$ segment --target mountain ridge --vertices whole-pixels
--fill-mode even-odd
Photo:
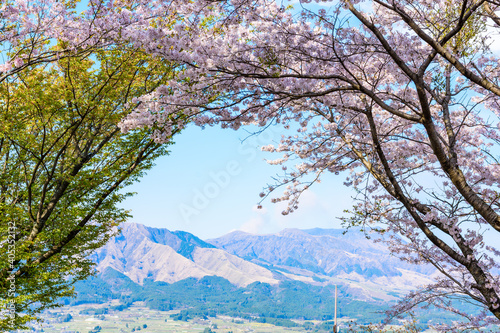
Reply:
[[[93,259],[97,264],[97,268],[100,272],[109,267],[125,275],[136,283],[142,284],[145,279],[173,283],[188,278],[200,279],[207,276],[219,276],[238,286],[243,287],[255,282],[268,283],[274,286],[282,281],[296,280],[315,285],[326,285],[339,284],[347,286],[349,293],[361,299],[371,300],[376,299],[393,300],[417,286],[419,282],[429,283],[431,271],[406,264],[391,256],[388,250],[382,244],[367,240],[362,233],[353,231],[345,235],[343,229],[326,229],[316,228],[303,230],[293,228],[285,229],[275,234],[257,235],[239,231],[234,231],[215,239],[203,240],[192,234],[184,231],[172,231],[162,228],[154,228],[132,223],[126,223],[121,225],[121,233],[96,252]]]
[[[121,227],[121,233],[112,239],[103,247],[97,250],[92,258],[97,264],[96,270],[103,272],[105,268],[110,267],[119,272],[124,274],[133,281],[141,285],[146,278],[169,283],[173,283],[191,277],[199,279],[205,276],[221,276],[237,286],[245,286],[256,281],[277,284],[278,280],[274,278],[274,273],[260,266],[225,252],[187,232],[181,231],[172,232],[166,229],[153,228],[133,223],[123,223]]]

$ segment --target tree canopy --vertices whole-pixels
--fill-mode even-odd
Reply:
[[[116,124],[137,105],[132,99],[151,91],[173,74],[168,64],[154,60],[140,52],[114,49],[104,49],[87,54],[68,57],[42,65],[32,65],[4,79],[0,86],[0,220],[0,259],[0,297],[2,305],[14,309],[0,320],[0,330],[18,328],[28,321],[34,319],[40,311],[57,305],[59,297],[72,295],[72,284],[93,274],[93,264],[87,257],[90,252],[106,243],[109,238],[117,232],[116,226],[128,217],[128,212],[116,206],[128,195],[123,188],[140,178],[158,156],[167,154],[167,145],[156,143],[147,129],[139,129],[123,134]]]
[[[354,187],[359,194],[347,224],[364,224],[382,232],[392,252],[411,263],[432,263],[442,273],[436,283],[410,295],[389,315],[394,316],[415,306],[431,304],[453,311],[453,298],[474,303],[484,310],[479,316],[461,313],[466,319],[455,328],[476,328],[500,321],[499,242],[488,242],[484,234],[497,236],[500,231],[499,198],[499,118],[500,114],[499,57],[488,36],[499,32],[498,3],[490,0],[391,0],[320,2],[301,1],[293,10],[278,2],[265,0],[195,1],[178,0],[159,3],[147,7],[148,15],[166,11],[171,30],[156,27],[138,28],[126,36],[133,44],[158,57],[184,65],[183,77],[189,77],[189,84],[171,81],[139,99],[142,104],[120,124],[124,130],[147,126],[169,130],[177,122],[168,116],[181,112],[200,126],[217,124],[235,129],[247,124],[265,126],[280,125],[291,132],[278,143],[263,147],[268,151],[281,153],[282,157],[270,162],[277,165],[297,161],[296,169],[285,171],[280,182],[261,194],[263,198],[284,187],[283,194],[273,197],[272,202],[289,201],[287,214],[297,209],[300,195],[325,173],[349,172],[344,184]]]

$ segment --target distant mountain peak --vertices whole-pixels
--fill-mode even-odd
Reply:
[[[221,250],[188,232],[182,231],[170,231],[164,228],[154,228],[135,223],[125,223],[121,225],[121,234],[111,240],[102,248],[96,251],[93,258],[97,265],[97,269],[102,272],[106,272],[112,269],[127,276],[133,281],[140,284],[147,278],[151,278],[155,281],[162,281],[171,283],[191,277],[198,279],[207,276],[220,276],[239,286],[245,286],[251,283],[258,281],[274,284],[279,282],[274,277],[274,273],[262,267]]]
[[[295,228],[285,228],[276,234],[276,235],[281,236],[289,236],[287,237],[294,236],[301,235],[301,236],[305,234],[303,230]]]
[[[393,294],[405,293],[415,287],[415,281],[422,283],[428,280],[431,270],[427,267],[417,267],[403,262],[393,257],[382,243],[376,243],[366,238],[364,233],[356,230],[344,234],[344,229],[326,229],[316,228],[304,230],[293,228],[286,229],[274,234],[257,235],[239,231],[234,231],[221,237],[205,241],[188,232],[149,227],[135,223],[126,223],[121,225],[121,233],[102,248],[97,251],[94,257],[98,270],[107,273],[111,269],[125,275],[136,283],[142,283],[146,279],[171,283],[189,278],[200,279],[207,276],[219,276],[238,286],[245,286],[257,281],[273,284],[283,281],[295,280],[317,285],[340,284],[348,285],[351,294],[363,299],[371,299],[375,290],[378,298],[393,299]]]
[[[265,266],[283,269],[290,273],[315,275],[321,279],[334,279],[340,276],[351,276],[355,279],[379,277],[397,277],[402,275],[400,269],[412,270],[426,274],[432,270],[428,267],[419,267],[402,262],[391,255],[385,245],[366,238],[366,234],[355,228],[346,233],[344,229],[330,229],[314,228],[305,230],[293,228],[287,228],[275,234],[257,235],[238,233],[231,233],[215,239],[207,240],[212,244],[230,253]]]

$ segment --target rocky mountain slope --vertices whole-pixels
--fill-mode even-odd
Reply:
[[[257,281],[277,285],[280,281],[295,280],[319,286],[338,284],[345,286],[347,293],[360,300],[392,300],[421,284],[430,282],[432,271],[429,267],[416,267],[406,264],[391,256],[383,244],[370,241],[360,232],[353,231],[344,235],[343,230],[327,229],[312,229],[308,230],[286,229],[277,234],[255,235],[237,231],[206,242],[187,232],[153,228],[138,224],[127,223],[122,225],[120,235],[112,239],[107,245],[96,252],[93,259],[98,264],[97,269],[103,271],[109,267],[125,275],[135,282],[141,284],[147,279],[172,283],[189,278],[199,279],[206,276],[219,276],[238,286],[246,286]]]
[[[425,284],[431,281],[434,268],[427,266],[416,266],[405,263],[391,255],[383,243],[378,243],[368,239],[364,233],[356,229],[345,234],[343,229],[316,229],[305,230],[286,229],[276,234],[256,235],[236,231],[216,239],[206,241],[230,253],[283,274],[290,278],[311,283],[331,284],[336,283],[350,286],[351,293],[358,295],[361,299],[370,298],[389,300],[396,295],[402,295],[421,284]]]
[[[430,267],[416,266],[407,264],[390,255],[384,244],[367,239],[363,232],[353,231],[343,234],[344,230],[338,229],[312,229],[308,230],[286,229],[276,234],[256,235],[236,231],[216,239],[208,240],[210,244],[240,257],[260,264],[286,268],[293,271],[304,269],[320,275],[336,276],[354,273],[367,278],[401,276],[401,269],[413,270],[425,274],[431,273]]]
[[[140,224],[126,223],[121,226],[122,233],[113,239],[95,253],[93,259],[97,264],[97,270],[104,271],[105,267],[110,267],[119,272],[124,274],[136,283],[142,284],[145,278],[171,283],[191,277],[198,278],[215,275],[222,277],[239,286],[245,286],[256,281],[274,284],[279,282],[274,277],[272,272],[256,264],[246,261],[217,248],[188,233],[176,231],[172,232],[166,229],[150,228]]]

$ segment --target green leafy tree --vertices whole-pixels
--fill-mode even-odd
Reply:
[[[117,226],[128,217],[127,212],[116,205],[130,194],[120,190],[140,178],[158,156],[167,154],[167,146],[156,143],[149,130],[136,130],[122,133],[118,125],[120,120],[138,105],[134,98],[151,92],[175,73],[169,65],[147,57],[138,51],[115,50],[96,51],[92,55],[65,58],[47,64],[28,67],[4,80],[0,85],[0,305],[4,310],[0,311],[0,331],[25,327],[26,322],[36,319],[41,310],[57,306],[58,297],[74,295],[72,284],[93,274],[93,264],[87,257],[89,253],[103,245],[117,232]],[[171,136],[178,132],[177,128],[167,134]]]

